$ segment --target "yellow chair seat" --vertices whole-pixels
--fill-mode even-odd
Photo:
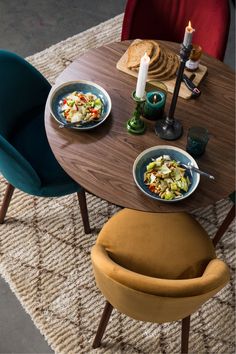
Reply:
[[[206,266],[211,259],[215,258],[215,251],[211,241],[208,235],[198,222],[189,215],[185,213],[162,213],[162,214],[142,212],[128,209],[123,209],[109,220],[102,229],[97,240],[97,245],[103,246],[111,259],[116,263],[125,268],[144,275],[167,279],[186,279],[201,276]]]

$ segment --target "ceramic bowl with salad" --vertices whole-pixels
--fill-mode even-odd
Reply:
[[[191,171],[183,167],[182,164],[186,165],[190,164],[198,168],[196,161],[192,157],[192,156],[185,151],[179,148],[167,145],[161,145],[159,146],[151,147],[142,152],[136,159],[133,165],[133,174],[134,180],[139,189],[148,196],[154,199],[165,202],[175,202],[180,201],[190,196],[196,189],[200,180],[199,174]]]
[[[111,110],[111,100],[107,91],[97,84],[86,80],[82,80],[78,81],[73,81],[64,83],[51,91],[49,101],[51,113],[58,123],[64,125],[68,123],[72,129],[87,130],[95,128],[104,122],[107,118]]]

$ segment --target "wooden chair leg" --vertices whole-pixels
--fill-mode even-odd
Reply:
[[[187,354],[188,352],[188,344],[189,338],[190,320],[190,316],[186,317],[187,318],[182,319],[182,325],[181,342],[181,353],[183,354]]]
[[[105,307],[101,318],[97,332],[92,346],[94,349],[100,347],[102,338],[106,328],[111,314],[113,309],[113,307],[107,300],[105,306]]]
[[[87,234],[91,232],[91,228],[90,228],[88,212],[87,207],[85,191],[82,187],[81,190],[81,191],[77,193],[79,201],[80,209],[85,233]]]
[[[225,218],[223,222],[216,233],[212,241],[215,248],[216,245],[224,234],[233,220],[235,216],[235,204],[234,204]]]
[[[8,208],[9,205],[15,188],[10,184],[8,182],[4,196],[2,204],[0,211],[0,223],[1,225],[4,221]]]

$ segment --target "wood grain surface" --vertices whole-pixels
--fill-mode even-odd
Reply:
[[[68,174],[88,191],[104,199],[121,206],[144,211],[163,212],[189,211],[206,206],[228,196],[235,188],[234,172],[235,148],[234,121],[235,117],[234,106],[234,72],[223,63],[207,55],[203,55],[201,61],[208,69],[208,74],[200,85],[202,93],[200,97],[195,100],[178,99],[175,115],[183,124],[184,131],[182,137],[175,141],[169,141],[163,140],[156,136],[154,130],[155,122],[145,120],[147,124],[147,132],[143,135],[130,135],[126,129],[126,122],[130,117],[134,109],[134,103],[131,97],[131,92],[136,88],[136,78],[117,70],[116,63],[126,50],[130,42],[125,41],[90,50],[66,68],[58,78],[57,85],[67,81],[84,79],[95,82],[107,90],[111,98],[112,108],[110,116],[101,126],[87,132],[81,132],[70,129],[59,129],[58,124],[49,113],[48,102],[45,111],[45,122],[48,139],[57,160]],[[209,131],[210,137],[205,154],[197,160],[199,168],[215,176],[215,181],[202,177],[196,191],[188,198],[180,202],[172,203],[159,202],[148,197],[141,192],[135,184],[132,173],[133,162],[142,151],[152,146],[161,145],[177,146],[185,150],[187,133],[189,126],[205,126]],[[167,46],[178,53],[179,45],[168,42],[162,42]],[[168,94],[166,106],[167,113],[171,102],[172,94]]]

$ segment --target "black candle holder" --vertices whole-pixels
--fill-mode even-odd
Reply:
[[[183,129],[182,125],[179,120],[175,119],[174,114],[178,97],[180,87],[186,62],[190,55],[192,48],[191,44],[186,48],[182,43],[180,50],[180,64],[178,69],[176,81],[172,99],[170,107],[169,112],[165,119],[161,119],[156,123],[155,130],[156,134],[161,138],[167,140],[176,140],[182,135]]]

